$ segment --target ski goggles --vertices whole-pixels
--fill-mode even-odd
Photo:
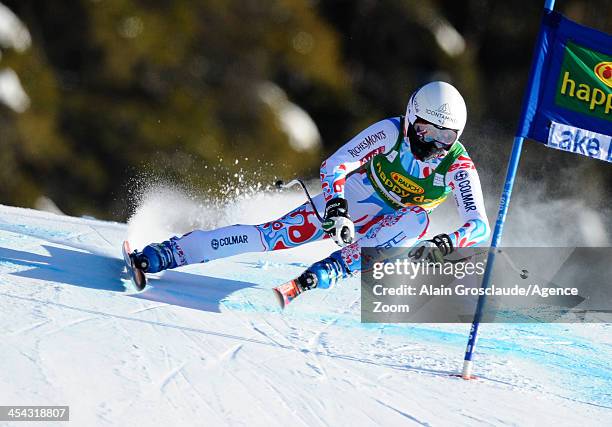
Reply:
[[[433,143],[437,148],[446,150],[448,151],[456,140],[458,135],[456,130],[440,127],[430,123],[420,123],[418,122],[413,125],[418,136],[426,143]]]

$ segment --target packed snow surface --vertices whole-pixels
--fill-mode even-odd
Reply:
[[[128,235],[137,247],[168,232],[142,215],[131,226],[0,206],[0,351],[4,368],[0,370],[0,405],[69,405],[73,425],[253,425],[356,426],[379,425],[609,425],[612,418],[612,327],[608,324],[482,325],[475,369],[478,380],[466,381],[451,375],[459,372],[469,325],[420,325],[360,324],[359,280],[353,278],[330,290],[315,290],[300,297],[283,312],[278,309],[270,288],[299,274],[304,268],[333,250],[333,243],[324,242],[293,250],[267,254],[251,254],[167,272],[151,279],[151,287],[141,293],[130,292],[121,257],[120,244]],[[255,196],[238,210],[255,222],[271,218],[300,202],[299,196]],[[248,221],[230,216],[215,221]]]

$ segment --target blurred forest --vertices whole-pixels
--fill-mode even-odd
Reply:
[[[0,0],[0,203],[30,207],[46,196],[67,214],[122,220],[128,215],[126,196],[139,180],[158,179],[177,182],[219,197],[237,181],[270,183],[274,177],[316,177],[321,160],[362,128],[385,117],[403,114],[407,98],[415,87],[433,79],[448,80],[459,88],[468,103],[468,124],[463,139],[479,167],[487,192],[498,194],[518,117],[543,3],[537,0],[491,1],[377,0],[211,0],[207,1],[115,0]],[[612,166],[608,164],[529,144],[520,169],[525,179],[538,179],[553,197],[566,191],[555,184],[567,167],[598,189],[583,195],[585,202],[596,204],[612,195]],[[609,0],[557,0],[557,9],[575,21],[610,33],[612,20],[612,7]],[[552,164],[562,172],[548,178]]]

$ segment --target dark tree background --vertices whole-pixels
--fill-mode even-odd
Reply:
[[[159,0],[0,0],[27,28],[32,40],[25,49],[16,48],[0,36],[0,72],[13,69],[30,101],[22,111],[0,104],[0,203],[32,207],[42,195],[53,200],[65,213],[121,220],[127,216],[126,195],[136,180],[159,178],[206,190],[219,197],[240,168],[251,182],[270,182],[275,176],[290,177],[296,175],[316,177],[320,160],[366,125],[387,116],[403,114],[411,90],[432,79],[443,79],[456,84],[468,102],[469,118],[464,140],[480,168],[488,193],[498,192],[519,113],[543,2],[531,0],[505,2],[482,0],[452,1],[421,0],[387,1],[231,0],[221,1]],[[566,196],[569,190],[593,206],[609,207],[612,167],[604,163],[528,144],[521,168],[523,179],[535,179],[550,196]],[[558,0],[556,9],[578,22],[609,32],[612,12],[609,0]],[[318,127],[322,143],[303,146],[293,143],[282,114],[298,106],[310,115]],[[568,187],[556,185],[569,169],[581,186]],[[586,185],[594,191],[579,192]]]

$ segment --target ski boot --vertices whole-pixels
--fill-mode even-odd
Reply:
[[[126,240],[123,245],[123,254],[127,269],[131,276],[132,281],[136,288],[140,291],[146,286],[147,282],[145,273],[156,273],[168,269],[178,267],[174,258],[172,244],[169,240],[158,244],[157,243],[151,244],[145,247],[141,253],[135,250],[132,253],[129,244]]]
[[[342,259],[338,259],[333,255],[314,264],[305,271],[297,278],[276,287],[273,290],[282,310],[300,294],[310,289],[319,288],[325,289],[334,285],[339,278],[347,277],[349,273],[348,269],[344,266]]]

